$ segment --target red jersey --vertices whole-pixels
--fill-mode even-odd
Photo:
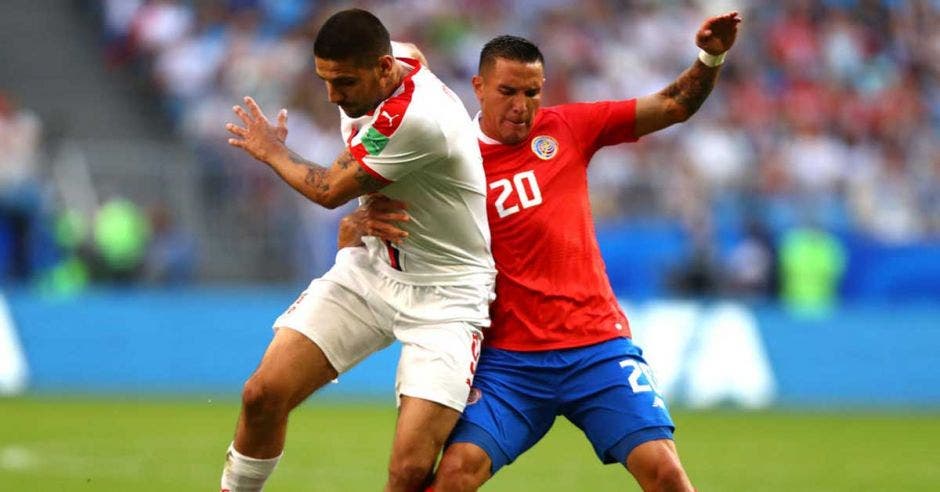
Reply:
[[[589,201],[587,167],[594,153],[604,146],[635,141],[636,100],[570,104],[540,109],[536,115],[528,139],[516,145],[504,145],[479,133],[488,190],[487,209],[492,239],[492,252],[497,266],[496,299],[491,306],[492,327],[487,330],[484,342],[495,348],[522,351],[546,350],[584,346],[619,337],[630,337],[628,321],[612,291],[597,241]]]

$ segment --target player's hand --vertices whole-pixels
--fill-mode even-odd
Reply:
[[[397,224],[401,222],[408,222],[410,218],[406,211],[407,205],[403,202],[397,201],[380,194],[369,194],[365,203],[352,213],[343,218],[340,222],[340,227],[338,244],[339,248],[360,245],[362,236],[371,236],[397,244],[401,244],[408,236],[407,232],[399,228]]]
[[[243,123],[244,128],[231,123],[226,124],[226,129],[235,137],[227,139],[229,144],[242,149],[258,160],[268,163],[279,156],[288,154],[289,152],[285,144],[287,133],[287,112],[284,108],[278,113],[276,126],[272,126],[257,103],[250,97],[244,97],[244,103],[248,109],[247,113],[240,105],[233,106],[233,110]]]
[[[742,20],[737,12],[733,11],[719,16],[708,18],[701,26],[696,36],[696,45],[711,55],[719,55],[727,51],[731,48],[735,41],[738,25]]]

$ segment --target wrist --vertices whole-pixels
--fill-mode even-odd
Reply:
[[[709,53],[702,49],[701,48],[699,53],[698,58],[703,64],[709,67],[714,68],[719,66],[723,64],[726,56],[727,52],[724,52],[718,55],[713,55]]]
[[[264,160],[270,167],[276,168],[281,167],[293,161],[290,150],[286,146],[282,145],[276,147],[269,152]]]

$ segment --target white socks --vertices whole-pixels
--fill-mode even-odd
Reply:
[[[236,451],[232,442],[228,450],[221,480],[221,492],[261,492],[266,479],[270,476],[282,455],[268,459],[258,459],[245,456]]]

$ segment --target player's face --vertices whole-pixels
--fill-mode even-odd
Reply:
[[[542,64],[538,62],[529,63],[498,58],[489,66],[484,68],[483,72],[473,78],[473,86],[481,107],[481,128],[486,135],[504,144],[513,145],[526,140],[530,132],[534,117],[538,110],[544,81],[544,72]]]
[[[354,118],[362,116],[372,110],[384,99],[383,82],[388,76],[394,59],[390,57],[381,57],[375,66],[363,66],[352,61],[343,61],[329,60],[315,57],[316,74],[325,82],[329,101],[337,105],[349,116]]]

